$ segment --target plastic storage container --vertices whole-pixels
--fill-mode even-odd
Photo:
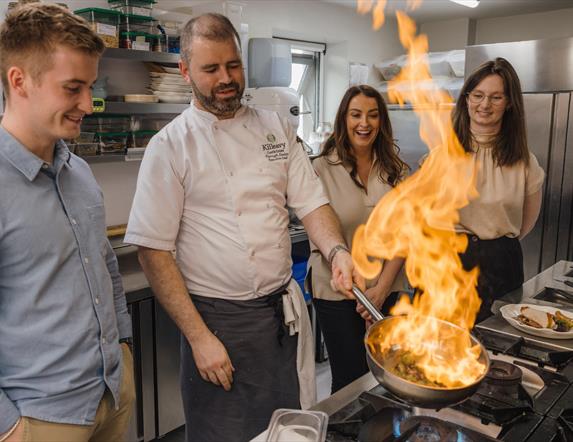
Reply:
[[[97,133],[100,140],[100,152],[103,154],[124,154],[126,150],[129,133],[125,132],[121,132],[115,133]]]
[[[106,47],[117,48],[119,45],[118,28],[120,24],[122,14],[118,11],[99,8],[85,8],[74,11],[75,14],[85,19],[89,22],[91,27],[102,39]]]
[[[139,131],[135,131],[131,133],[130,141],[128,147],[135,148],[142,147],[146,147],[149,142],[153,136],[157,133],[157,131],[151,130],[141,130]]]
[[[328,415],[323,412],[315,411],[284,409],[278,409],[273,412],[268,429],[266,442],[324,442],[326,437],[326,432],[328,420]]]
[[[81,156],[94,156],[98,154],[99,143],[78,143],[73,146],[73,151],[76,155]]]
[[[152,9],[154,4],[156,3],[155,0],[108,0],[108,3],[111,8],[125,14],[129,14],[145,16],[150,17],[152,14]]]
[[[149,34],[156,34],[158,30],[157,29],[157,20],[149,16],[146,16],[134,14],[120,14],[121,19],[119,28],[121,32],[143,32]]]
[[[121,115],[111,116],[112,115],[104,117],[86,117],[82,122],[82,132],[112,133],[123,132],[128,132],[131,127],[130,117]]]

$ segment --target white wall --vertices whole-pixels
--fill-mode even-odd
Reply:
[[[445,51],[457,49],[463,49],[467,44],[470,27],[470,19],[457,19],[455,20],[441,21],[425,23],[420,24],[420,33],[427,34],[429,41],[429,50],[433,52],[441,51]]]
[[[403,50],[397,38],[396,25],[394,21],[389,21],[383,28],[376,32],[371,29],[371,15],[358,15],[354,9],[316,1],[290,0],[292,1],[244,1],[243,19],[249,26],[249,37],[281,37],[313,41],[327,44],[324,70],[325,74],[324,97],[325,97],[323,119],[332,123],[341,98],[349,84],[349,62],[372,64],[386,58],[402,54]]]
[[[505,42],[533,40],[551,38],[573,37],[573,8],[537,13],[475,20],[475,44],[487,44]],[[430,42],[430,50],[437,51],[455,49],[463,49],[472,38],[470,20],[464,19],[424,23],[420,25],[421,31],[428,35]]]

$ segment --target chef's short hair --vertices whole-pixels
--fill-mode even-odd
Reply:
[[[191,53],[191,46],[194,38],[202,38],[213,41],[222,42],[220,41],[234,40],[240,50],[241,43],[239,34],[229,19],[224,15],[216,13],[206,13],[188,21],[181,33],[181,57],[186,64],[189,64]]]
[[[39,80],[43,72],[50,68],[52,61],[51,55],[56,49],[58,45],[81,51],[87,54],[99,56],[103,53],[105,46],[103,41],[90,27],[87,21],[73,14],[65,8],[56,4],[38,3],[30,3],[17,6],[7,14],[6,19],[0,27],[0,74],[7,97],[9,93],[7,74],[10,67],[17,66],[27,70],[35,81]]]

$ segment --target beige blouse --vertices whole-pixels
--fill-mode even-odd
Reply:
[[[372,168],[368,177],[367,193],[356,185],[350,175],[349,170],[339,162],[337,154],[333,153],[328,157],[329,161],[338,163],[330,165],[325,157],[319,157],[313,161],[313,165],[322,182],[333,209],[339,217],[342,228],[343,235],[347,245],[351,248],[354,232],[358,226],[365,223],[380,198],[390,190],[391,186],[380,179],[376,169]],[[330,286],[331,272],[328,262],[321,254],[315,245],[311,243],[311,253],[308,264],[311,271],[311,278],[313,297],[328,300],[342,300],[347,299],[344,295],[333,291]],[[392,290],[399,290],[408,288],[406,280],[402,270],[396,277]],[[368,281],[367,286],[372,287],[376,281]]]
[[[460,220],[456,227],[456,231],[474,234],[480,238],[486,240],[499,238],[504,236],[513,237],[518,237],[522,226],[522,221],[525,198],[535,193],[541,189],[545,174],[534,155],[530,153],[529,167],[522,163],[507,167],[496,167],[492,154],[491,137],[486,136],[477,139],[474,156],[474,166],[477,170],[476,185],[479,196],[459,211]]]

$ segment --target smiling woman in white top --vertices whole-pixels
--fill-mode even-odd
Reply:
[[[534,226],[540,212],[544,172],[533,154],[528,151],[524,117],[524,108],[520,82],[516,72],[509,62],[501,57],[483,64],[469,76],[463,87],[453,115],[454,129],[464,149],[474,157],[476,172],[476,186],[479,196],[460,210],[460,220],[455,230],[468,235],[468,249],[461,255],[464,268],[469,269],[479,266],[478,292],[483,302],[477,320],[481,321],[491,314],[491,305],[494,300],[521,286],[524,280],[522,251],[519,240],[526,236]]]
[[[313,161],[313,165],[322,182],[332,207],[340,219],[344,238],[348,246],[352,247],[352,238],[357,227],[365,223],[380,198],[399,182],[408,166],[398,158],[398,149],[394,142],[387,109],[382,97],[375,89],[364,85],[351,87],[343,97],[337,113],[333,135],[327,140],[319,157]],[[309,265],[309,276],[306,281],[310,283],[318,318],[326,343],[333,377],[332,392],[336,391],[368,371],[363,341],[368,313],[353,300],[349,300],[330,288],[331,271],[329,263],[313,245]],[[386,302],[391,304],[395,297],[388,298],[393,289],[403,288],[404,278],[397,277],[402,266],[402,259],[386,262],[379,277],[367,285],[366,294],[379,309]]]

